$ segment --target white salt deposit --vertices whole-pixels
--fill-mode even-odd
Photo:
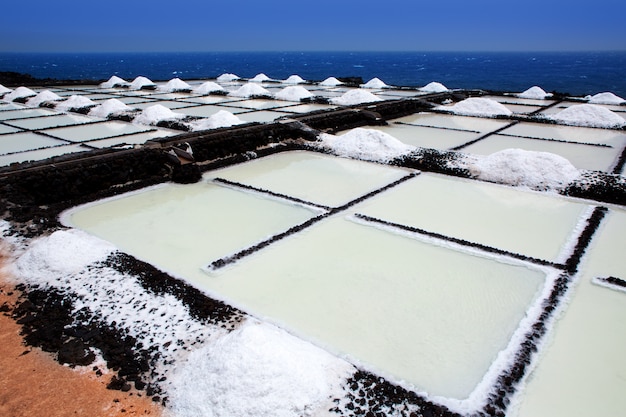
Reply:
[[[208,94],[215,91],[224,91],[223,87],[216,83],[215,82],[207,81],[196,87],[193,90],[194,93],[203,94]]]
[[[565,109],[554,115],[544,116],[559,123],[576,126],[608,128],[618,128],[626,126],[626,120],[608,109],[594,104],[580,104],[573,105]]]
[[[336,78],[334,77],[329,77],[318,84],[321,86],[327,86],[332,87],[337,86],[343,84],[343,83]]]
[[[276,93],[275,97],[280,100],[299,102],[301,99],[313,97],[313,94],[305,88],[301,86],[288,86],[281,90],[280,92]]]
[[[84,96],[80,95],[72,95],[64,101],[58,103],[55,107],[56,110],[63,111],[67,111],[71,109],[77,109],[94,106],[97,104],[90,99]]]
[[[548,93],[543,90],[543,89],[537,86],[534,86],[517,95],[517,97],[521,98],[530,99],[544,99],[552,96],[552,93]]]
[[[618,96],[611,92],[604,92],[591,96],[590,94],[584,98],[590,102],[588,103],[596,104],[619,105],[625,102],[626,100]]]
[[[144,87],[151,87],[156,85],[148,78],[141,76],[137,76],[132,82],[129,87],[132,90],[138,90]]]
[[[161,121],[166,120],[174,120],[183,118],[186,116],[183,114],[174,112],[170,109],[160,104],[155,104],[157,105],[150,106],[144,109],[133,121],[133,123],[149,125],[154,125]]]
[[[12,91],[12,90],[6,87],[1,84],[0,85],[0,94],[4,94]]]
[[[192,90],[192,87],[187,83],[178,78],[174,78],[169,81],[164,85],[159,87],[158,90],[162,91],[171,92],[185,90]]]
[[[353,370],[351,366],[309,343],[300,340],[273,326],[253,320],[249,320],[236,330],[210,344],[191,353],[186,363],[180,366],[170,378],[169,406],[176,415],[224,417],[236,416],[265,417],[312,416],[326,411],[331,398],[342,394],[337,382]]]
[[[217,77],[217,81],[220,82],[231,82],[240,79],[240,77],[234,74],[230,73],[225,73]]]
[[[128,86],[131,84],[121,78],[116,76],[113,76],[108,79],[110,80],[100,84],[101,89],[102,88],[113,88],[119,86]]]
[[[36,92],[26,87],[21,86],[10,92],[3,97],[3,100],[9,102],[19,98],[35,96],[38,94]]]
[[[381,98],[367,91],[355,89],[349,91],[345,93],[341,96],[330,99],[330,103],[334,104],[347,106],[373,102],[382,101]]]
[[[107,118],[110,114],[117,113],[132,111],[133,109],[129,106],[117,99],[112,98],[105,101],[90,110],[88,114],[90,116],[103,118]]]
[[[436,93],[448,91],[448,88],[442,84],[438,82],[431,82],[426,85],[420,88],[420,91],[432,93]]]
[[[283,83],[288,84],[298,84],[306,82],[306,80],[305,80],[298,75],[291,75],[291,76],[284,80]]]
[[[236,90],[229,93],[229,96],[240,97],[246,98],[252,96],[271,96],[270,92],[257,84],[251,83],[247,83],[242,86]]]
[[[253,82],[263,82],[272,80],[268,77],[268,76],[263,73],[259,73],[253,78],[248,81]]]
[[[245,122],[226,110],[221,110],[207,118],[204,118],[190,123],[192,131],[206,130],[232,126],[245,123]]]
[[[509,115],[513,113],[500,103],[494,100],[486,98],[481,98],[471,97],[473,98],[468,98],[450,106],[438,106],[437,109],[451,112],[456,114],[463,115],[479,116],[490,117],[500,115]]]
[[[64,99],[53,92],[48,90],[44,90],[36,95],[36,96],[30,99],[25,104],[30,107],[38,107],[42,103],[50,101],[58,101]]]
[[[487,181],[542,190],[547,189],[562,189],[579,177],[580,173],[567,159],[555,154],[544,152],[528,151],[520,149],[506,149],[477,160],[469,168],[471,174],[480,179]]]
[[[378,78],[373,78],[366,83],[361,85],[362,88],[375,89],[386,88],[390,87]]]
[[[389,134],[374,129],[356,128],[340,136],[325,134],[319,136],[319,145],[329,150],[333,153],[339,156],[371,161],[386,162],[406,154],[416,149],[409,145],[404,144]]]

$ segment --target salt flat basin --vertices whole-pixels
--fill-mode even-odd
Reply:
[[[416,125],[426,126],[430,126],[448,129],[458,129],[484,133],[494,131],[505,126],[510,123],[510,121],[485,118],[467,116],[435,114],[431,113],[417,113],[412,115],[407,116],[393,120],[393,122],[398,122]]]
[[[556,140],[609,145],[619,149],[626,144],[626,133],[618,130],[565,126],[543,124],[537,123],[518,123],[500,132],[502,134],[540,138],[554,139]]]
[[[81,115],[71,114],[57,114],[52,116],[22,119],[5,122],[13,126],[25,129],[46,129],[46,128],[81,124],[93,122],[93,119]]]
[[[14,162],[37,161],[56,156],[73,153],[85,152],[90,149],[79,145],[67,145],[65,146],[56,146],[49,148],[28,151],[4,155],[0,155],[0,166],[7,166]]]
[[[589,206],[554,196],[517,190],[493,184],[453,179],[441,175],[424,173],[360,205],[359,213],[391,222],[409,226],[536,258],[561,262],[560,254],[571,237],[579,218]]]
[[[538,360],[536,369],[530,374],[526,387],[517,398],[517,406],[509,413],[515,417],[532,417],[541,415],[556,416],[587,416],[610,417],[623,415],[626,408],[626,333],[626,292],[620,292],[593,284],[592,278],[611,276],[626,279],[626,262],[624,258],[624,231],[626,227],[626,211],[617,209],[610,209],[591,244],[582,265],[579,281],[573,288],[571,299],[563,317],[556,323],[553,334],[546,343],[545,353]]]
[[[404,169],[380,165],[354,160],[329,156],[312,152],[300,151],[276,153],[270,157],[259,158],[246,163],[210,172],[206,175],[211,178],[217,177],[301,199],[313,203],[329,206],[339,206],[406,176],[409,172]]]
[[[0,155],[37,149],[61,145],[67,142],[53,139],[49,137],[30,132],[22,132],[20,133],[8,134],[0,136]]]
[[[483,134],[469,131],[451,130],[446,129],[422,126],[417,126],[405,124],[393,124],[388,126],[375,126],[369,128],[381,131],[390,135],[404,143],[412,146],[442,150],[447,150],[462,145],[475,139]]]

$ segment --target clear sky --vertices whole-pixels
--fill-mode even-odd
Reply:
[[[155,0],[149,1],[127,0],[10,0],[2,3],[0,25],[0,52],[49,52],[198,51],[306,51],[323,50],[360,51],[402,50],[413,51],[547,51],[626,50],[626,0],[389,0],[367,1],[339,0],[260,0],[248,1],[226,0]]]

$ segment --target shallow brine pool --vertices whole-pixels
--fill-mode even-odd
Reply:
[[[412,232],[415,227],[439,234],[457,234],[446,227],[460,231],[459,237],[483,245],[551,260],[558,259],[586,206],[533,193],[509,190],[499,186],[447,179],[397,168],[305,152],[285,152],[205,174],[202,182],[191,185],[167,184],[79,207],[65,213],[62,221],[114,243],[122,250],[186,280],[193,285],[252,314],[278,324],[297,335],[384,376],[434,396],[466,400],[481,385],[492,383],[500,370],[507,366],[507,356],[499,353],[515,350],[518,338],[534,318],[526,312],[540,303],[554,275],[551,269],[528,262]],[[236,260],[215,268],[216,260]],[[543,239],[525,240],[542,231]],[[261,248],[253,249],[260,241],[269,243]]]

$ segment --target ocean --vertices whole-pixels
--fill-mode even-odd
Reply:
[[[187,80],[213,78],[227,71],[248,79],[261,72],[274,79],[284,79],[295,73],[308,80],[322,80],[330,76],[340,77],[359,76],[365,81],[377,76],[389,85],[422,86],[432,81],[441,82],[449,88],[482,89],[520,92],[536,84],[547,91],[554,91],[579,96],[610,91],[626,99],[626,51],[609,52],[223,52],[171,53],[0,53],[0,71],[15,71],[41,78],[104,80],[114,75],[130,80],[141,74],[153,80],[168,80],[175,77]]]

